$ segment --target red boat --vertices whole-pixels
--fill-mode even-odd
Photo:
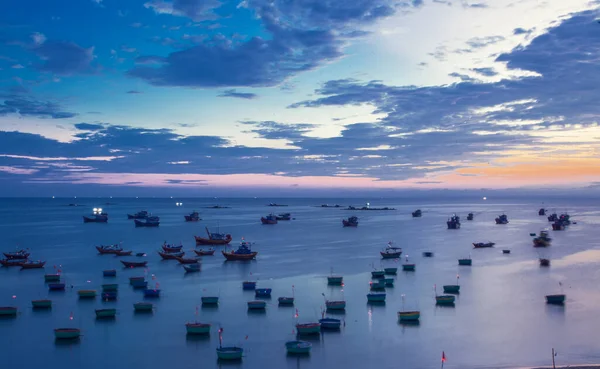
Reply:
[[[2,259],[1,261],[0,259],[0,264],[3,266],[9,267],[12,266],[22,266],[28,260],[24,259]]]
[[[13,252],[3,253],[6,258],[9,259],[26,259],[29,257],[30,253],[25,250],[20,250]]]
[[[222,251],[223,256],[229,261],[244,260],[251,260],[255,258],[258,253],[251,251],[251,243],[244,241],[242,241],[238,249],[230,251]]]
[[[21,266],[22,269],[30,269],[43,268],[46,263],[45,261],[25,261]]]
[[[276,224],[278,223],[277,218],[274,214],[271,214],[265,217],[261,217],[261,220],[262,224]]]
[[[177,257],[176,260],[178,260],[180,264],[194,264],[198,263],[198,260],[194,258],[187,258]]]
[[[195,254],[199,256],[210,256],[214,255],[215,251],[214,249],[205,250],[201,249],[199,250],[194,250]]]
[[[103,246],[96,246],[96,248],[100,254],[117,254],[118,252],[122,252],[123,250],[120,246],[116,245],[110,245],[106,246],[102,245]]]
[[[121,262],[124,266],[129,268],[140,267],[144,267],[147,265],[147,261],[139,262],[133,262],[125,261],[121,261]]]
[[[174,253],[170,253],[166,252],[158,251],[158,253],[164,261],[165,260],[175,260],[175,259],[183,257],[185,254],[185,252]]]
[[[118,251],[114,254],[117,256],[128,256],[132,254],[132,251]]]
[[[226,245],[230,243],[232,239],[232,235],[228,234],[227,235],[219,233],[211,233],[206,226],[206,231],[208,235],[208,238],[199,237],[195,235],[196,245]]]
[[[168,244],[165,242],[162,247],[163,250],[168,253],[177,253],[181,252],[183,245],[176,246],[172,246]]]

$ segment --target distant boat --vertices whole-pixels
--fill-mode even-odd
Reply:
[[[354,216],[352,216],[347,219],[348,220],[344,219],[342,220],[343,226],[344,227],[357,227],[359,223],[358,221],[358,217]]]
[[[335,275],[331,274],[333,275],[331,275],[327,277],[328,285],[342,285],[343,283],[343,276]]]
[[[325,303],[327,311],[328,310],[344,310],[346,307],[346,301],[342,300],[333,300],[335,301],[330,300],[326,300]]]
[[[233,237],[229,234],[215,233],[211,233],[206,226],[206,231],[208,235],[208,238],[198,237],[200,236],[195,236],[196,245],[225,245],[230,243]]]
[[[140,302],[132,304],[134,305],[134,311],[139,312],[151,312],[153,309],[153,304],[148,302]]]
[[[234,360],[241,360],[243,356],[243,348],[237,347],[220,347],[216,349],[217,352],[217,356],[219,360],[231,361]]]
[[[108,308],[110,309],[96,309],[95,312],[97,318],[114,318],[116,314],[117,310],[113,308]]]
[[[215,251],[215,249],[211,249],[213,248],[206,250],[204,249],[194,250],[197,256],[210,256],[214,255]]]
[[[561,305],[564,304],[566,296],[563,294],[555,294],[553,295],[547,295],[545,296],[547,304],[557,304]]]
[[[288,205],[281,204],[271,203],[266,206],[275,207],[287,207]]]
[[[488,242],[486,243],[481,242],[477,243],[473,243],[473,247],[476,248],[490,248],[494,246],[496,244],[493,242]]]
[[[372,282],[370,282],[370,290],[374,291],[385,290],[385,282],[382,278],[381,280]]]
[[[46,299],[43,299],[39,300],[32,300],[32,307],[35,309],[48,309],[52,307],[52,300]]]
[[[15,266],[21,266],[27,262],[27,260],[25,259],[2,259],[0,262],[1,265],[6,267]]]
[[[472,259],[470,258],[466,258],[462,259],[458,259],[458,265],[467,266],[471,266],[472,264]]]
[[[451,295],[440,295],[435,297],[437,306],[438,305],[454,305],[455,301],[455,296]]]
[[[285,345],[286,349],[289,354],[309,354],[312,348],[312,344],[310,342],[302,341],[288,341]]]
[[[340,319],[330,318],[323,318],[319,320],[320,328],[324,330],[339,330],[341,325],[341,321]]]
[[[189,264],[184,264],[183,267],[187,274],[188,273],[194,272],[198,272],[201,270],[201,266],[200,263],[193,263]]]
[[[555,231],[560,231],[565,230],[565,224],[559,220],[556,220],[552,225],[552,229]]]
[[[503,254],[510,254],[511,250],[509,249],[506,249],[502,250]]]
[[[9,316],[16,316],[18,311],[17,308],[18,307],[14,307],[8,306],[10,307],[0,307],[0,316],[6,317]]]
[[[397,247],[393,247],[391,241],[386,248],[382,251],[380,251],[380,254],[383,259],[396,259],[400,257],[402,253],[402,248]]]
[[[274,214],[270,214],[265,217],[261,217],[261,223],[264,224],[269,224],[269,225],[273,224],[277,224],[277,218]]]
[[[251,260],[255,258],[258,253],[251,250],[251,243],[243,240],[237,250],[227,251],[222,251],[223,255],[227,261],[238,261]]]
[[[61,275],[62,274],[57,273],[55,274],[45,274],[44,277],[45,282],[56,282],[60,281]]]
[[[215,305],[219,303],[219,297],[217,296],[202,296],[201,299],[202,304],[205,305]]]
[[[420,311],[400,311],[397,313],[399,321],[404,322],[412,322],[419,321],[420,317]]]
[[[134,219],[135,227],[158,227],[160,224],[160,218],[157,216],[150,216],[144,219]]]
[[[506,214],[503,214],[496,218],[495,219],[496,224],[504,225],[509,223],[509,221]]]
[[[415,271],[416,266],[417,265],[413,264],[406,263],[402,265],[403,272],[404,271]]]
[[[266,308],[266,302],[262,300],[255,300],[253,301],[249,301],[247,302],[247,306],[249,310],[261,310]]]
[[[422,211],[419,209],[416,210],[412,212],[412,217],[421,217],[422,215]]]
[[[243,290],[255,290],[256,286],[256,282],[254,281],[244,281],[242,284]]]
[[[118,251],[114,254],[117,256],[130,256],[132,253],[131,249],[130,251],[125,251],[121,250],[123,251]]]
[[[389,275],[396,275],[397,273],[398,268],[394,267],[390,267],[388,268],[384,268],[384,274]]]
[[[467,218],[465,218],[469,221],[472,221],[474,218],[474,214],[472,213],[468,213]]]
[[[81,334],[81,330],[76,328],[56,328],[58,329],[54,329],[54,331],[55,339],[60,340],[74,340],[79,338]]]
[[[545,216],[546,214],[546,209],[542,208],[540,208],[538,212],[538,215],[541,216]]]
[[[83,216],[83,222],[86,223],[107,223],[108,221],[108,214],[106,213],[97,213],[87,216]]]
[[[123,251],[123,248],[117,245],[102,245],[100,246],[96,246],[96,248],[100,254],[116,254],[121,251]]]
[[[287,221],[291,220],[291,214],[289,213],[281,213],[276,216],[276,219],[279,221]]]
[[[558,215],[555,213],[554,213],[547,217],[547,218],[549,222],[556,222],[554,221],[558,220]]]
[[[255,290],[255,297],[271,297],[272,288],[258,288],[256,289]]]
[[[36,269],[43,268],[46,263],[45,261],[26,261],[21,265],[21,269]]]
[[[304,324],[296,324],[296,330],[299,335],[304,335],[319,334],[321,330],[321,324],[319,323],[306,323]]]
[[[540,257],[539,262],[540,266],[546,267],[550,266],[550,261],[549,259],[541,258]]]
[[[149,214],[148,211],[142,210],[144,211],[140,211],[132,215],[133,214],[127,214],[128,219],[144,219],[148,218]]]
[[[194,323],[186,323],[185,325],[187,334],[194,335],[203,335],[210,334],[211,326],[211,324],[205,323],[200,323],[196,322]]]
[[[121,261],[121,262],[125,267],[130,268],[140,267],[144,267],[147,265],[147,261],[137,262],[125,261]]]
[[[533,239],[533,243],[534,247],[546,247],[551,245],[551,240],[552,240],[549,236],[547,231],[541,231],[539,236]]]
[[[17,250],[19,251],[11,252],[7,252],[3,253],[7,260],[8,259],[10,260],[15,259],[27,259],[30,255],[30,253],[25,250]]]
[[[158,251],[159,256],[164,260],[175,260],[184,256],[185,254],[186,253],[181,251],[179,252],[170,252]]]
[[[371,272],[372,278],[378,279],[380,278],[384,278],[385,272],[384,270],[375,270]]]
[[[165,242],[162,246],[163,251],[167,253],[179,253],[182,251],[183,245],[181,245],[177,246],[168,244]]]
[[[188,222],[196,222],[200,220],[202,220],[201,219],[198,212],[196,211],[194,211],[188,215],[184,215],[185,221]]]
[[[460,217],[456,215],[453,215],[447,222],[447,228],[450,229],[460,229],[460,225],[461,225],[460,221]]]
[[[426,251],[422,253],[423,257],[433,257],[434,253],[429,251]]]
[[[278,304],[281,306],[293,306],[294,304],[295,298],[293,297],[279,297],[278,300]]]
[[[97,291],[95,290],[78,290],[78,296],[80,299],[91,298],[95,298],[97,294]]]
[[[367,296],[367,301],[370,302],[385,302],[386,300],[386,293],[368,293]]]
[[[106,277],[116,277],[117,273],[116,270],[112,269],[114,270],[104,270],[103,272],[103,276]]]
[[[456,294],[460,293],[460,285],[444,285],[443,288],[443,292],[445,293]]]
[[[394,285],[394,279],[392,278],[385,278],[384,280],[383,278],[384,285],[387,287],[393,287]]]
[[[65,283],[49,283],[48,285],[48,289],[51,291],[64,291],[65,289]]]
[[[197,264],[199,263],[198,259],[194,258],[189,258],[177,257],[176,260],[181,264],[187,265],[188,264]]]

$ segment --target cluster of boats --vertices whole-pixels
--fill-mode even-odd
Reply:
[[[0,265],[7,267],[14,267],[18,266],[22,269],[36,269],[43,268],[46,263],[45,261],[35,260],[30,260],[30,251],[23,249],[10,252],[3,252],[4,259],[0,259]]]
[[[291,220],[291,214],[289,213],[285,213],[277,214],[271,213],[271,214],[261,217],[261,223],[264,224],[277,224],[279,220],[280,221],[287,221]],[[280,206],[282,205],[277,205]]]
[[[133,214],[127,214],[127,219],[134,220],[135,227],[158,227],[160,224],[160,217],[153,215],[146,210],[142,210]],[[108,213],[104,212],[101,208],[94,208],[92,214],[83,216],[84,223],[108,223]],[[196,222],[202,220],[198,212],[194,211],[189,214],[183,216],[186,222]]]

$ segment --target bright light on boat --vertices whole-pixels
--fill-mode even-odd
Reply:
[[[93,208],[93,211],[96,212],[99,210],[97,208]]]
[[[483,200],[487,200],[487,197],[483,197]]]

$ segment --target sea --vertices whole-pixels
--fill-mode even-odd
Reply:
[[[29,248],[32,259],[46,260],[45,269],[0,268],[0,306],[17,306],[18,317],[0,319],[0,343],[3,368],[77,368],[98,369],[113,368],[176,369],[236,367],[243,368],[438,368],[444,352],[446,368],[512,368],[552,364],[552,349],[556,350],[556,364],[600,363],[600,240],[600,209],[596,202],[565,198],[542,201],[524,199],[467,197],[446,199],[442,196],[435,198],[270,199],[184,198],[13,198],[0,200],[1,251]],[[163,243],[182,243],[187,255],[193,255],[194,235],[205,236],[206,228],[233,236],[231,247],[237,247],[242,239],[252,242],[258,258],[250,262],[226,262],[219,246],[214,256],[202,256],[200,273],[186,273],[176,260],[162,261],[157,252]],[[315,322],[323,316],[342,319],[341,330],[304,338],[313,344],[310,356],[286,355],[285,342],[296,339],[295,323]],[[386,288],[387,299],[384,305],[367,304],[372,270],[398,266],[394,287]],[[542,249],[534,248],[531,234],[552,228],[546,217],[537,215],[542,206],[553,212],[570,214],[574,223],[563,231],[550,231],[552,246]],[[145,300],[142,293],[128,285],[130,276],[146,276],[150,286],[162,290],[152,314],[134,314],[133,303]],[[248,311],[247,302],[255,299],[253,291],[242,291],[242,281],[256,281],[258,287],[273,289],[264,313]],[[100,289],[103,283],[119,283],[117,301],[78,300],[77,289]],[[222,328],[222,345],[243,347],[245,357],[239,362],[218,362],[216,354]],[[136,228],[127,215],[144,209],[161,218],[159,228]],[[461,287],[454,307],[435,306],[435,295],[442,293],[442,285],[458,283]],[[95,245],[118,244],[146,257],[99,255]],[[53,329],[67,327],[81,328],[83,337],[73,342],[55,342]],[[64,292],[49,292],[43,274],[60,270],[67,287]],[[212,324],[211,335],[203,337],[186,336],[185,323],[195,321]],[[91,214],[93,208],[101,208],[110,215],[107,224],[83,223],[82,216]],[[420,310],[420,324],[399,324],[397,313],[402,310]],[[382,260],[379,253],[390,242],[403,249],[402,259]],[[292,220],[262,226],[260,217],[272,213],[291,213]],[[325,300],[346,300],[346,311],[336,313],[324,311]],[[33,311],[30,300],[49,298],[54,304],[49,311]],[[547,305],[544,295],[566,293],[566,302],[563,306]],[[95,309],[117,308],[116,319],[96,320]],[[125,269],[119,260],[147,260],[147,268]],[[446,221],[453,213],[461,216],[462,226],[459,230],[447,230]],[[201,296],[219,296],[219,307],[201,307]],[[327,286],[327,276],[333,273],[344,276],[344,286]],[[342,228],[342,219],[355,215],[360,219],[358,228]],[[390,207],[396,210],[344,210],[348,205],[365,206]],[[278,307],[277,297],[295,296],[294,307]],[[201,214],[200,222],[184,222],[184,215],[196,210]],[[496,242],[493,248],[473,249],[472,242]],[[403,272],[401,265],[407,261],[416,264],[415,272]],[[509,224],[497,225],[494,220],[499,215],[508,214]],[[102,270],[117,269],[117,278],[103,278]],[[459,266],[457,260],[471,256],[472,266]],[[539,267],[540,257],[551,259],[551,267]],[[415,209],[423,210],[420,219],[410,216]],[[433,258],[422,257],[424,251],[434,252]],[[465,220],[468,212],[474,213],[474,221]],[[269,207],[271,201],[287,207]],[[326,208],[320,204],[341,205]],[[227,208],[211,209],[216,204]]]

